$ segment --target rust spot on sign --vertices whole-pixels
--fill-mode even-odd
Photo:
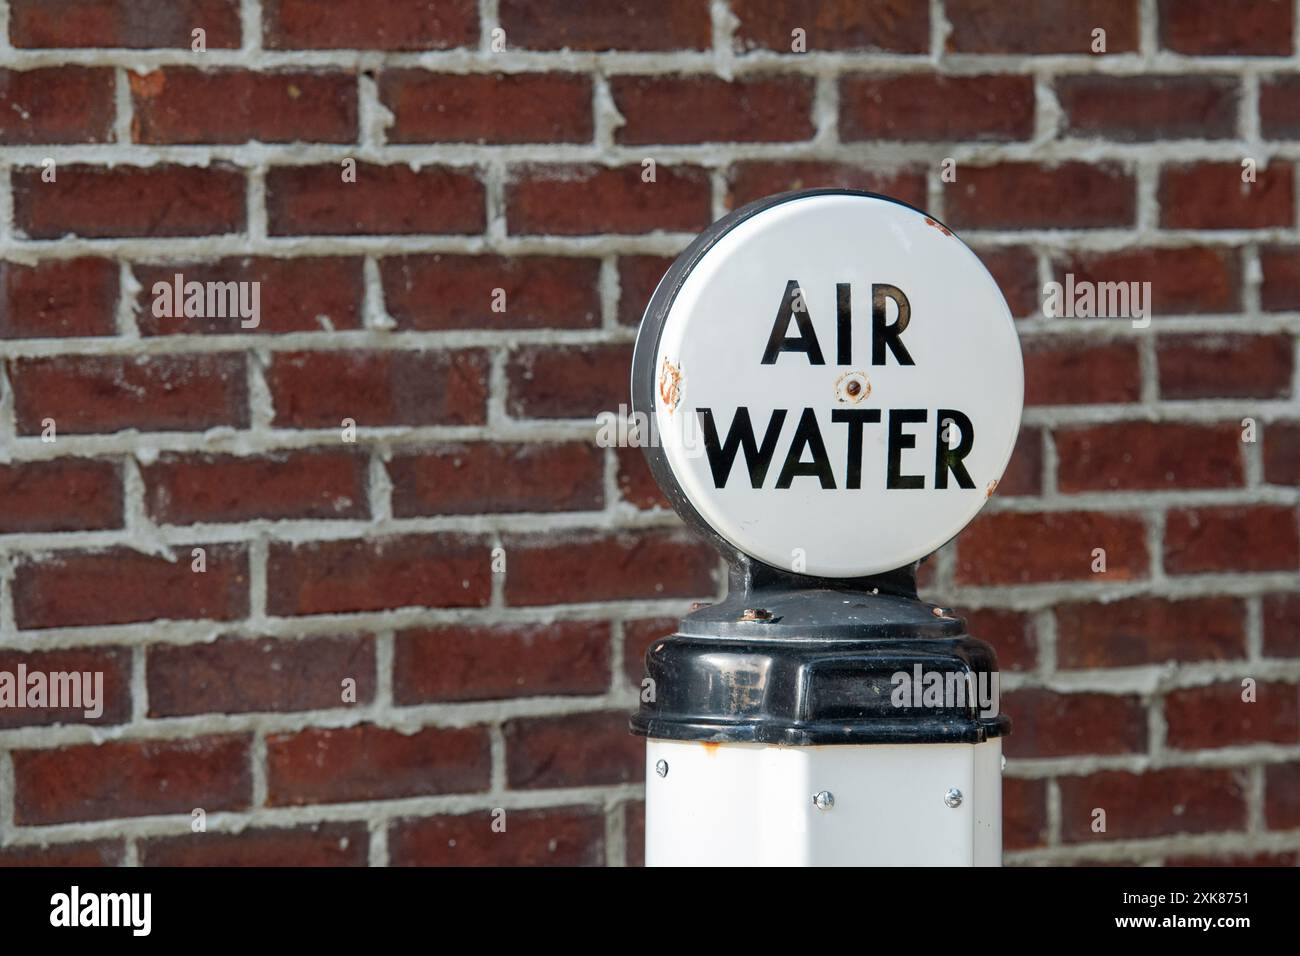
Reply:
[[[850,371],[841,375],[835,382],[834,390],[838,402],[855,404],[864,400],[870,395],[872,388],[869,380],[864,372],[858,371]]]
[[[946,236],[950,237],[953,235],[951,231],[941,224],[934,220],[928,217],[924,220],[926,225],[930,226],[939,230]]]
[[[658,381],[659,396],[669,413],[673,411],[680,400],[681,394],[681,371],[665,357]]]
[[[996,479],[989,482],[986,491],[986,499],[991,498],[998,486],[999,482]]]

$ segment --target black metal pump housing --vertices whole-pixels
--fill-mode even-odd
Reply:
[[[997,662],[992,646],[967,634],[964,620],[945,609],[919,600],[915,581],[920,562],[885,573],[861,578],[822,578],[776,568],[737,550],[704,521],[681,489],[658,442],[642,444],[653,475],[684,522],[718,549],[730,566],[728,595],[720,603],[698,606],[682,619],[676,633],[653,644],[646,653],[646,677],[640,707],[629,723],[634,734],[658,739],[799,746],[936,743],[977,743],[1009,733],[1011,721],[997,710]],[[642,420],[655,421],[656,359],[665,320],[683,283],[708,250],[739,223],[773,206],[813,195],[844,194],[899,201],[856,190],[818,189],[781,194],[742,207],[712,225],[679,256],[659,284],[647,308],[636,340],[632,373],[632,407]],[[923,684],[961,690],[935,701],[923,693]]]

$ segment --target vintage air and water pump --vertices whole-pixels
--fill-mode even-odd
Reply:
[[[633,407],[652,472],[674,507],[730,563],[729,592],[720,603],[698,606],[647,652],[642,702],[630,728],[647,739],[646,860],[649,865],[997,865],[1001,854],[1001,741],[1010,723],[999,711],[995,653],[952,612],[917,599],[917,564],[958,533],[993,495],[1016,440],[1023,400],[1023,366],[1013,320],[996,283],[972,251],[939,221],[901,202],[854,190],[818,189],[780,195],[738,209],[700,235],[668,270],[648,305],[636,342],[632,376]]]

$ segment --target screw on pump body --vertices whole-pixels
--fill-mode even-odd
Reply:
[[[945,804],[951,808],[956,808],[960,806],[963,800],[963,796],[960,790],[955,788],[950,788],[945,795]]]
[[[822,791],[815,794],[812,799],[814,805],[820,810],[828,810],[834,807],[834,797],[832,793],[828,791]]]
[[[658,776],[662,777],[666,777],[668,773],[668,764],[665,760],[661,759],[657,761],[655,769]]]

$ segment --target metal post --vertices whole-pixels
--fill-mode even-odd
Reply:
[[[650,429],[645,451],[656,479],[685,521],[718,548],[731,566],[727,598],[688,613],[674,634],[648,649],[642,705],[631,721],[632,732],[647,737],[646,860],[648,865],[998,865],[1001,853],[1001,740],[1010,723],[997,709],[997,663],[991,646],[967,634],[961,618],[916,597],[917,561],[957,533],[990,497],[1010,455],[1019,422],[1024,379],[1013,323],[997,286],[975,256],[936,220],[892,200],[847,190],[814,190],[766,199],[727,216],[695,241],[660,281],[639,331],[633,365],[633,408]]]

